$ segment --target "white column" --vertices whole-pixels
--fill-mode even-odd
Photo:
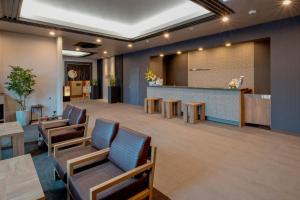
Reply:
[[[55,80],[57,84],[56,95],[57,114],[61,114],[63,110],[63,95],[64,77],[64,66],[62,53],[63,45],[63,40],[61,36],[60,35],[57,39],[56,44],[57,42],[57,79]]]

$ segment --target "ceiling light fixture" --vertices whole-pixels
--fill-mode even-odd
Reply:
[[[50,30],[49,35],[54,36],[57,34],[53,31],[51,31]]]
[[[102,53],[107,54],[108,52],[106,50]]]
[[[292,0],[283,0],[282,3],[284,6],[289,6],[292,2]]]
[[[80,51],[80,48],[78,47],[77,46],[76,51]]]
[[[164,38],[168,39],[170,36],[170,34],[169,33],[165,33],[164,36]]]
[[[222,18],[222,22],[228,22],[229,21],[229,17],[227,16],[223,16]]]
[[[87,52],[77,51],[66,50],[62,50],[62,55],[64,56],[77,57],[81,57],[90,55],[92,53]]]
[[[97,43],[101,43],[103,41],[99,38],[97,38],[96,41]]]
[[[227,47],[233,46],[232,45],[232,44],[228,42],[224,45]]]
[[[177,51],[178,56],[179,55],[183,53],[181,51]]]
[[[130,42],[128,45],[128,48],[132,48],[133,46]]]
[[[203,48],[201,47],[197,49],[199,50],[197,51],[203,51]]]
[[[164,57],[164,54],[162,53],[158,56],[163,57]]]

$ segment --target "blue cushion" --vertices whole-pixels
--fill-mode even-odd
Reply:
[[[128,171],[137,167],[147,162],[147,154],[150,147],[150,145],[151,137],[142,134],[129,129],[124,128],[120,128],[118,133],[111,146],[110,152],[108,158],[108,159],[120,168],[125,171]]]
[[[95,125],[93,130],[92,133],[92,145],[99,150],[102,149],[110,147],[112,142],[116,135],[119,127],[119,123],[111,121],[99,119],[96,119]]]

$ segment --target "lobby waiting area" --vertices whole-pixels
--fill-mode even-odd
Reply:
[[[136,0],[86,1],[72,0],[0,0],[0,200],[186,200],[300,200],[300,45],[300,0],[152,0],[148,1]]]

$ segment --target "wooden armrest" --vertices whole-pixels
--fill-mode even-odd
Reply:
[[[83,164],[89,161],[94,160],[101,157],[105,158],[107,157],[109,152],[109,148],[101,150],[95,152],[78,157],[67,161],[67,171],[68,177],[74,175],[74,169],[76,165],[80,165],[83,166]]]
[[[60,120],[46,121],[41,121],[39,122],[40,124],[43,128],[44,129],[51,129],[63,126],[66,126],[69,120],[67,119],[58,119]]]
[[[135,168],[122,174],[100,184],[91,188],[90,189],[90,200],[96,200],[96,198],[97,194],[117,184],[135,176],[150,169],[154,166],[153,162],[149,162],[145,164]]]
[[[78,144],[89,141],[91,141],[91,137],[84,137],[86,138],[82,138],[70,140],[66,142],[62,142],[54,145],[54,156],[55,158],[57,154],[59,150],[59,149],[70,146]]]
[[[55,133],[57,136],[57,131],[64,130],[72,129],[76,128],[85,127],[86,129],[86,124],[75,124],[77,125],[72,125],[60,127],[51,129],[48,129],[48,135],[49,137],[54,135]]]

